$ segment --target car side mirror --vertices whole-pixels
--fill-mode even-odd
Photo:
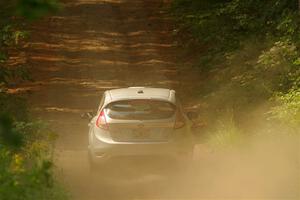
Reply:
[[[190,111],[191,112],[187,112],[187,114],[186,114],[189,119],[192,120],[196,120],[199,116],[200,115],[196,112]]]
[[[82,119],[92,120],[94,115],[94,113],[92,112],[85,112],[87,113],[83,113],[81,116]]]

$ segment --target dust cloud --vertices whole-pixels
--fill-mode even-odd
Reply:
[[[175,184],[185,182],[185,191],[187,196],[190,194],[199,199],[203,198],[230,199],[299,199],[300,178],[299,157],[299,136],[277,136],[268,136],[263,138],[259,137],[254,137],[238,148],[233,148],[229,150],[224,150],[220,152],[205,152],[200,148],[198,151],[198,157],[194,164],[190,177],[186,176]]]
[[[119,159],[110,161],[98,171],[92,173],[89,169],[86,155],[86,151],[73,157],[73,161],[69,158],[73,156],[67,155],[69,162],[61,162],[64,170],[62,174],[66,177],[64,181],[70,187],[70,192],[74,195],[74,199],[147,199],[265,199],[300,199],[300,140],[299,135],[287,135],[276,133],[271,134],[250,136],[242,145],[218,151],[213,151],[204,143],[196,145],[193,160],[183,166],[169,160],[159,159],[154,157],[134,159]]]

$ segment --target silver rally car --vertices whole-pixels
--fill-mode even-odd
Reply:
[[[176,159],[184,159],[189,157],[193,154],[194,144],[193,135],[191,131],[192,122],[189,119],[183,112],[174,90],[157,88],[133,87],[128,88],[116,89],[105,91],[102,98],[96,115],[91,117],[89,125],[89,133],[88,146],[89,160],[91,165],[94,169],[101,164],[112,158],[125,157],[151,156],[170,157]]]

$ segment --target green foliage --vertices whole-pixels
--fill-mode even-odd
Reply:
[[[7,146],[11,149],[15,149],[20,148],[23,144],[24,140],[23,139],[23,135],[15,128],[13,123],[13,119],[7,115],[3,115],[1,116],[0,117],[0,144]]]
[[[178,33],[183,33],[189,35],[193,45],[196,43],[206,49],[199,56],[201,72],[213,71],[215,75],[212,81],[228,91],[235,93],[244,89],[253,91],[257,90],[257,95],[251,94],[258,97],[262,92],[266,93],[265,98],[269,97],[275,92],[285,92],[299,83],[295,80],[299,77],[299,62],[300,64],[298,45],[300,40],[299,35],[300,24],[298,12],[298,0],[272,0],[268,1],[252,0],[216,0],[212,1],[204,0],[197,1],[187,0],[175,0],[173,4],[172,10],[180,25]],[[217,88],[213,87],[210,92],[215,93]],[[256,86],[261,85],[261,88]]]
[[[15,13],[27,19],[36,19],[48,14],[54,12],[58,10],[60,6],[59,2],[56,0],[15,0],[17,1],[6,2],[0,1],[0,9],[2,18],[0,18],[0,85],[7,84],[11,81],[15,79],[30,79],[29,75],[27,71],[24,66],[19,66],[12,68],[8,67],[6,62],[9,58],[8,49],[14,48],[17,49],[29,36],[29,32],[22,30],[24,28],[22,24],[24,23],[22,19],[15,20]]]
[[[215,129],[209,143],[217,144],[223,147],[223,143],[231,143],[231,138],[235,138],[239,131],[235,127],[236,122],[225,122],[217,125],[212,121],[224,119],[216,114],[224,112],[228,109],[232,109],[239,122],[247,121],[246,125],[257,119],[266,122],[267,118],[265,114],[271,110],[272,119],[277,120],[299,132],[299,99],[300,77],[300,22],[298,6],[298,0],[271,0],[267,1],[255,0],[201,0],[197,1],[189,0],[174,0],[171,12],[179,24],[175,32],[182,40],[180,44],[191,54],[198,56],[199,62],[196,64],[206,83],[202,83],[198,89],[202,103],[206,105],[204,113],[214,113],[213,120],[203,119],[210,122],[208,129]],[[255,113],[256,108],[261,105],[265,106],[259,113]],[[249,120],[249,115],[256,116]],[[290,130],[286,126],[283,130]],[[196,50],[201,49],[198,54]],[[271,108],[274,104],[278,105]]]
[[[67,199],[66,193],[55,180],[53,175],[52,152],[52,143],[56,137],[42,122],[24,122],[16,121],[8,115],[2,115],[0,118],[0,181],[0,197],[4,199],[9,199],[38,200]]]
[[[279,119],[283,124],[287,124],[291,127],[294,128],[294,131],[299,133],[300,117],[300,88],[292,90],[291,91],[285,94],[277,95],[276,100],[279,104],[273,108],[272,109],[270,113],[273,119]]]
[[[14,27],[11,25],[7,25],[3,27],[1,31],[0,29],[0,42],[1,46],[14,46],[19,44],[20,40],[26,39],[28,37],[29,33],[26,31],[22,31],[18,30]]]
[[[22,66],[17,66],[13,68],[6,67],[6,65],[1,65],[1,62],[0,64],[0,88],[7,85],[15,80],[23,80],[21,81],[28,80],[32,80],[30,75],[26,67],[21,65]]]
[[[207,144],[209,145],[212,150],[226,150],[238,147],[242,144],[243,140],[243,135],[241,130],[236,124],[231,111],[230,113],[232,114],[228,114],[221,120],[219,120],[212,130],[209,132],[207,140]]]
[[[39,162],[35,162],[27,163],[26,159],[23,155],[11,153],[11,152],[4,149],[0,149],[0,194],[1,199],[18,200],[22,199],[23,200],[61,200],[67,198],[64,191],[58,185],[53,179],[52,172],[52,163],[46,160],[42,160]],[[30,165],[30,168],[27,166]]]
[[[31,79],[25,67],[17,65],[8,65],[10,55],[9,52],[14,51],[19,51],[30,34],[24,30],[24,18],[33,19],[40,17],[56,10],[58,5],[57,1],[53,0],[17,0],[6,2],[0,0],[0,97],[0,193],[0,199],[7,200],[58,200],[67,199],[66,192],[61,188],[54,175],[54,167],[52,162],[53,148],[53,143],[56,135],[51,132],[44,123],[36,120],[31,120],[29,116],[25,100],[16,95],[8,94],[7,89],[11,84],[18,80]],[[14,17],[16,12],[23,17]]]
[[[1,116],[9,114],[15,121],[23,121],[27,122],[29,119],[27,105],[25,99],[19,96],[8,94],[4,91],[0,92],[0,114]]]
[[[281,66],[282,66],[286,67],[286,65],[293,64],[297,58],[298,54],[297,50],[295,45],[289,42],[277,41],[279,42],[275,42],[274,46],[267,51],[263,52],[263,54],[259,56],[258,63],[262,65],[266,68],[277,68]]]
[[[29,19],[36,19],[41,17],[50,13],[56,12],[60,7],[58,0],[19,0],[17,6],[17,13],[20,15],[25,17]]]
[[[22,66],[18,66],[13,68],[9,68],[7,65],[8,56],[7,49],[10,48],[17,48],[20,44],[22,42],[28,37],[29,33],[26,31],[21,31],[19,30],[15,27],[11,25],[5,25],[0,31],[0,84],[8,84],[9,81],[13,79],[19,79],[17,78],[29,80],[30,78],[26,69]]]
[[[188,0],[176,0],[173,5],[173,12],[181,24],[182,26],[182,30],[190,32],[195,38],[199,38],[201,43],[205,43],[214,51],[234,50],[240,46],[241,42],[246,38],[259,38],[279,36],[284,36],[290,38],[299,38],[299,33],[297,35],[299,19],[297,16],[298,0],[273,0],[269,1],[251,0],[218,0],[213,1],[203,0],[198,1]]]
[[[266,87],[273,92],[282,91],[282,92],[287,91],[291,88],[298,85],[299,83],[297,80],[299,76],[300,72],[299,57],[299,53],[295,44],[291,42],[287,41],[279,41],[274,43],[274,44],[271,48],[267,50],[262,52],[258,59],[256,67],[263,76],[263,79]]]
[[[26,104],[23,98],[19,98],[14,95],[10,95],[2,91],[0,94],[0,175],[0,199],[9,199],[38,200],[43,199],[47,200],[58,199],[58,200],[67,198],[65,192],[55,180],[53,173],[52,157],[53,151],[52,145],[57,135],[51,132],[45,124],[39,121],[31,121],[29,118]]]
[[[228,54],[236,54],[237,51],[244,48],[245,42],[249,41],[266,45],[270,42],[279,41],[289,41],[297,45],[300,38],[299,29],[300,20],[298,16],[298,0],[272,0],[268,1],[252,0],[216,0],[212,1],[204,0],[197,1],[189,0],[175,0],[172,9],[174,15],[180,24],[176,33],[185,35],[183,45],[190,44],[194,45],[197,44],[202,47],[201,55],[199,59],[199,68],[204,72],[214,70],[217,68],[230,66],[227,59]],[[245,59],[238,64],[242,65],[246,64],[250,61]],[[261,45],[258,45],[256,52],[261,51]],[[189,36],[190,42],[187,41],[186,35]]]

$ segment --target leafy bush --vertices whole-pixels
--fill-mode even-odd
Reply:
[[[207,140],[207,144],[209,145],[212,150],[226,150],[238,147],[242,144],[243,140],[243,134],[241,130],[236,124],[232,113],[230,115],[226,114],[228,115],[222,119],[218,121],[214,128],[209,132]]]
[[[8,115],[2,115],[0,118],[0,181],[0,197],[4,199],[20,199],[27,200],[42,199],[46,200],[55,199],[66,199],[67,197],[65,192],[55,180],[53,174],[52,153],[52,149],[51,145],[55,138],[55,135],[47,129],[43,123],[39,122],[18,122]]]
[[[7,60],[9,59],[8,50],[9,49],[13,49],[11,48],[17,49],[26,38],[28,38],[29,34],[27,31],[21,31],[17,26],[11,25],[6,25],[1,29],[0,30],[0,86],[6,85],[10,82],[15,79],[30,79],[30,77],[25,67],[21,65],[11,67],[7,65]]]
[[[274,92],[281,91],[287,91],[291,88],[295,86],[299,83],[296,79],[297,79],[300,72],[299,53],[294,43],[286,41],[279,41],[274,43],[274,45],[269,49],[261,54],[258,59],[257,67],[263,75],[264,82],[267,87]]]
[[[59,200],[63,199],[67,199],[66,193],[57,182],[53,172],[54,168],[52,163],[53,145],[56,135],[49,130],[45,124],[39,121],[31,121],[28,116],[27,107],[23,99],[21,98],[1,92],[0,95],[0,176],[0,199],[21,200],[38,200],[42,199],[46,200],[55,199]]]
[[[282,94],[276,97],[276,101],[278,102],[278,105],[272,108],[271,112],[272,118],[278,119],[284,124],[285,124],[294,129],[294,132],[298,132],[299,134],[300,116],[300,89],[298,88],[299,89],[292,90],[286,94]]]
[[[66,193],[57,182],[53,172],[54,168],[52,163],[53,147],[53,143],[56,137],[54,133],[49,130],[43,122],[34,120],[30,120],[28,113],[26,104],[23,98],[18,98],[14,95],[10,95],[0,91],[0,178],[0,199],[30,200],[67,199]]]
[[[179,44],[200,61],[196,64],[205,79],[205,83],[199,84],[200,98],[203,105],[209,105],[201,109],[206,113],[215,113],[213,117],[209,114],[205,121],[209,121],[210,130],[214,129],[216,120],[223,121],[222,117],[217,115],[231,108],[239,122],[248,121],[244,124],[251,124],[250,120],[262,119],[267,122],[265,113],[271,111],[273,118],[299,131],[299,101],[300,75],[300,21],[298,7],[298,0],[271,0],[267,1],[255,0],[201,0],[197,1],[189,0],[174,0],[171,10],[173,15],[177,21],[178,26],[175,32],[182,40]],[[239,131],[234,128],[237,121],[227,122],[217,125],[218,129],[213,131],[214,135],[210,142],[222,145],[223,141],[231,140],[232,136]],[[264,108],[258,113],[255,112],[260,105]],[[255,116],[253,119],[249,119],[248,115]],[[273,104],[277,105],[272,109]]]

